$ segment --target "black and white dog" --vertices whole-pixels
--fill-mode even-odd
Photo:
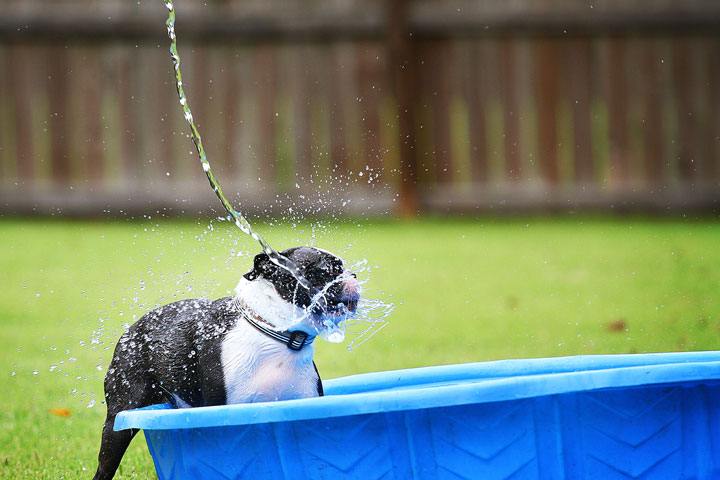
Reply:
[[[281,253],[296,264],[304,277],[319,291],[324,293],[321,308],[314,305],[310,295],[288,271],[272,263],[266,253],[255,256],[253,269],[242,277],[233,296],[214,300],[184,300],[151,311],[130,327],[119,340],[105,379],[105,395],[107,408],[95,480],[108,480],[112,478],[136,430],[113,431],[115,417],[120,411],[168,401],[177,407],[191,407],[314,397],[323,395],[322,383],[313,360],[313,341],[324,322],[341,320],[356,311],[358,299],[358,283],[354,275],[345,269],[342,260],[326,251],[310,247],[296,247]],[[277,325],[287,325],[295,319],[301,319],[290,331],[278,329]]]

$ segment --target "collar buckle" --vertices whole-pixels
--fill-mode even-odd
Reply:
[[[287,342],[287,346],[292,350],[298,351],[302,349],[304,346],[309,335],[302,331],[298,330],[296,331],[289,332],[290,334],[289,338]]]

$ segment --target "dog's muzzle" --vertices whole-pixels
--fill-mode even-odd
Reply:
[[[353,315],[357,310],[359,295],[358,282],[354,275],[342,280],[342,288],[332,288],[327,291],[326,294],[320,297],[312,309],[312,313],[317,316],[323,317],[324,320],[329,320],[333,323],[337,324]]]

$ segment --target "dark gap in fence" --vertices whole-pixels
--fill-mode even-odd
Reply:
[[[418,103],[416,79],[415,75],[418,65],[414,42],[411,41],[408,19],[410,2],[406,0],[394,0],[387,3],[387,24],[386,31],[389,56],[391,81],[397,106],[399,143],[400,171],[401,175],[399,212],[406,216],[417,214],[419,208],[418,187],[418,158],[416,135],[416,124],[415,107]]]
[[[558,62],[557,41],[549,39],[542,39],[537,42],[535,57],[537,81],[538,125],[538,137],[540,164],[542,176],[547,183],[554,184],[558,182],[557,151],[557,119],[558,89],[558,78],[555,74],[558,70]]]

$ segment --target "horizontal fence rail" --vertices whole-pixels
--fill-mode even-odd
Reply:
[[[396,0],[389,2],[218,2],[205,6],[179,2],[177,31],[186,89],[211,162],[225,188],[244,209],[262,213],[281,212],[292,201],[317,214],[324,211],[385,212],[569,209],[663,210],[716,209],[720,208],[720,6],[713,2],[598,2],[597,11],[569,7],[571,2],[441,2]],[[7,1],[0,25],[0,212],[98,214],[108,211],[192,213],[206,210],[215,203],[192,149],[175,94],[164,26],[165,7],[159,1],[132,9],[114,2],[28,5]]]

